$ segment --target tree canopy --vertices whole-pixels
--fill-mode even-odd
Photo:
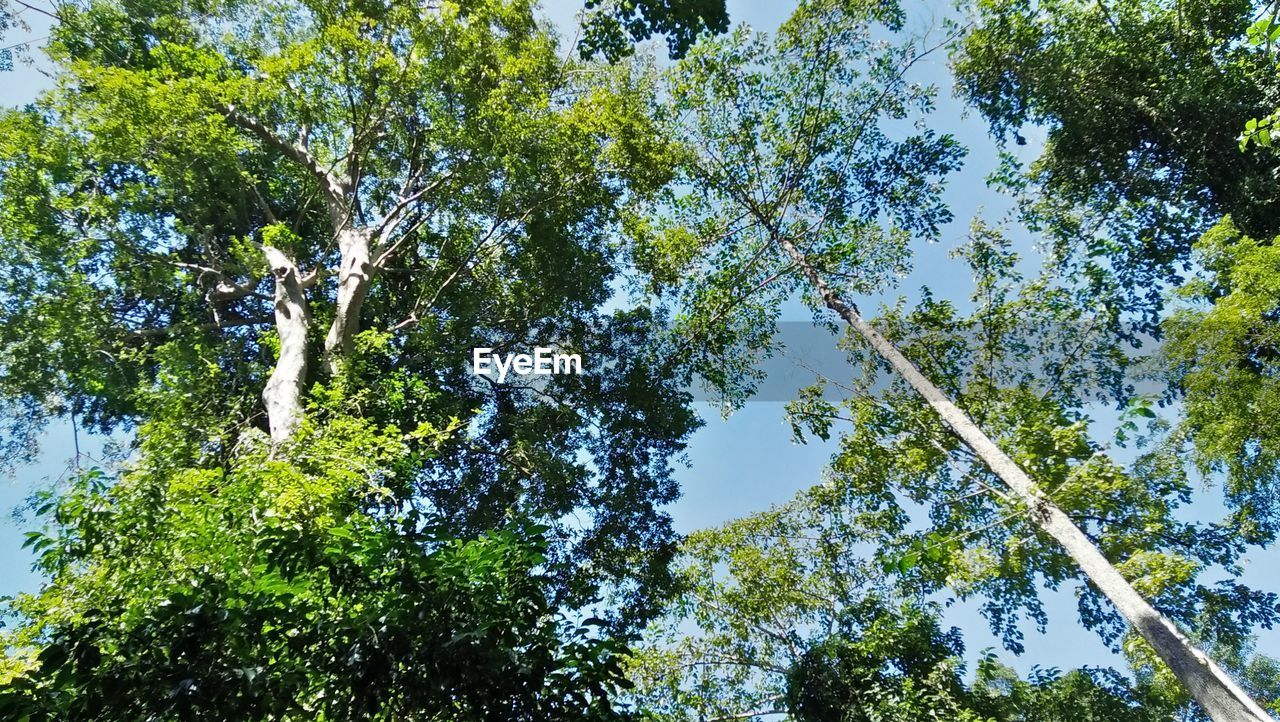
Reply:
[[[267,445],[242,450],[224,467],[186,466],[154,449],[122,478],[111,480],[99,469],[86,470],[62,495],[41,497],[39,510],[49,524],[27,538],[51,584],[14,602],[12,610],[28,621],[5,639],[9,654],[0,673],[0,714],[15,720],[482,720],[616,719],[612,699],[622,682],[620,645],[600,635],[599,620],[571,621],[557,607],[546,570],[547,528],[516,520],[471,539],[451,538],[437,515],[405,502],[401,488],[419,462],[410,450],[415,439],[438,445],[450,430],[422,428],[410,438],[375,428],[363,419],[348,417],[302,433],[308,451],[288,462],[271,458]],[[180,441],[157,430],[143,434],[148,446]]]
[[[648,636],[632,662],[638,692],[660,719],[730,719],[751,713],[781,712],[796,720],[850,722],[869,720],[1116,720],[1174,720],[1184,713],[1179,697],[1148,675],[1132,682],[1109,668],[1041,669],[1023,680],[990,651],[981,654],[972,675],[966,673],[961,630],[941,626],[939,605],[893,587],[861,550],[877,541],[877,532],[842,511],[830,487],[815,487],[776,507],[691,536],[686,542],[681,569],[681,593],[669,616]]]
[[[1123,259],[1080,282],[1065,262],[1022,287],[1013,257],[994,233],[978,225],[972,246],[959,250],[974,269],[976,315],[965,320],[952,302],[924,293],[917,312],[868,321],[854,299],[886,289],[910,259],[909,238],[931,239],[951,217],[940,191],[964,154],[954,139],[929,128],[932,89],[913,84],[905,77],[918,59],[971,31],[950,24],[933,44],[877,40],[877,26],[898,29],[902,10],[892,3],[861,7],[815,2],[802,4],[772,44],[744,32],[707,42],[682,63],[672,84],[673,112],[691,146],[688,182],[699,190],[661,199],[659,232],[640,237],[661,261],[649,265],[658,290],[669,265],[684,269],[676,295],[691,324],[713,323],[731,354],[771,338],[781,302],[797,292],[816,310],[829,311],[848,326],[856,382],[835,380],[850,396],[841,406],[825,402],[820,391],[802,396],[797,427],[826,437],[837,420],[844,431],[832,468],[841,503],[882,533],[875,554],[909,586],[982,596],[988,621],[1012,650],[1021,650],[1020,614],[1044,625],[1038,587],[1057,588],[1069,579],[1081,579],[1080,620],[1141,665],[1171,672],[1213,719],[1266,719],[1266,712],[1196,644],[1207,644],[1241,675],[1250,631],[1274,622],[1275,596],[1232,581],[1197,585],[1200,571],[1221,566],[1238,575],[1237,561],[1257,539],[1233,524],[1185,524],[1174,513],[1192,495],[1179,454],[1180,434],[1124,470],[1091,435],[1085,407],[1101,399],[1139,416],[1156,416],[1128,383],[1130,334],[1120,321],[1159,319],[1160,304],[1108,307],[1088,283],[1097,278],[1130,295],[1135,277],[1113,273]],[[705,245],[662,245],[672,229],[699,228]],[[1042,184],[1036,187],[1060,205],[1065,197]],[[983,551],[980,537],[1000,536],[994,548]],[[1137,197],[1163,209],[1172,201]]]
[[[595,609],[618,638],[645,620],[664,591],[675,537],[662,505],[676,496],[669,465],[696,424],[678,365],[648,368],[664,352],[655,309],[608,305],[624,253],[615,230],[624,209],[668,179],[670,148],[647,113],[648,70],[641,64],[585,64],[565,57],[527,2],[120,2],[60,4],[47,52],[58,68],[58,84],[35,103],[0,116],[0,236],[10,251],[0,263],[0,384],[7,407],[24,411],[5,428],[9,458],[22,457],[46,420],[67,415],[91,430],[133,429],[136,456],[106,478],[87,471],[73,489],[38,505],[48,528],[32,539],[48,581],[40,592],[18,600],[5,704],[36,719],[192,718],[461,719],[608,715],[618,678],[609,635],[576,626]],[[553,377],[545,384],[496,383],[470,374],[472,347],[507,349],[537,342],[617,362],[611,375]]]
[[[1088,242],[1090,249],[1111,257],[1127,288],[1142,288],[1174,271],[1183,271],[1193,240],[1220,216],[1229,213],[1250,232],[1271,236],[1277,229],[1273,212],[1275,155],[1263,148],[1241,153],[1237,143],[1246,119],[1268,113],[1275,77],[1267,50],[1241,42],[1261,4],[1240,1],[1185,3],[1141,0],[1112,3],[983,1],[971,4],[975,25],[958,46],[955,67],[958,86],[1001,137],[1022,139],[1018,131],[1033,124],[1047,129],[1046,147],[1033,166],[1032,178],[1044,191],[1044,221]],[[1155,288],[1140,299],[1156,303],[1159,294]]]
[[[1277,593],[1246,581],[1245,564],[1280,532],[1276,375],[1275,72],[1275,4],[979,0],[920,35],[897,0],[801,0],[775,33],[733,28],[722,0],[587,0],[574,28],[551,28],[530,0],[59,0],[49,8],[0,1],[0,34],[44,13],[52,87],[25,107],[0,110],[0,462],[31,461],[51,423],[127,435],[126,451],[30,498],[28,543],[43,584],[5,601],[0,716],[21,720],[751,720],[776,715],[805,722],[939,719],[1264,722],[1280,708],[1280,664],[1255,649],[1254,634],[1280,621]],[[799,391],[784,410],[794,441],[834,441],[829,465],[789,502],[679,538],[667,507],[680,493],[673,472],[700,423],[693,388],[704,387],[730,412],[754,397],[786,311],[808,310],[846,364]],[[1017,671],[995,652],[966,653],[964,633],[945,622],[950,602],[973,599],[1006,652],[1019,655],[1048,621],[1044,594],[1074,589],[1078,619],[1128,665]],[[892,298],[923,247],[957,236],[950,191],[1011,195],[1010,216],[972,219],[946,286]],[[958,93],[990,125],[1002,163],[984,187],[972,181],[965,149],[919,68],[950,53]],[[472,370],[476,351],[519,352],[539,347],[582,356],[586,373],[494,376]],[[1024,167],[1010,145],[1047,137]],[[1222,487],[1222,510],[1206,504],[1201,482]],[[665,35],[667,60],[634,45]]]
[[[604,310],[620,249],[608,231],[623,206],[661,184],[667,175],[664,144],[643,112],[643,68],[584,66],[565,61],[526,3],[452,3],[424,14],[415,3],[93,3],[66,6],[49,52],[65,69],[57,88],[30,109],[6,112],[1,182],[7,199],[1,232],[14,251],[3,262],[5,398],[41,414],[71,412],[86,426],[104,430],[148,419],[187,428],[191,461],[223,463],[246,427],[288,436],[308,403],[339,398],[372,422],[404,429],[459,419],[466,430],[414,474],[412,488],[463,536],[493,527],[509,509],[535,510],[557,520],[580,508],[595,520],[572,532],[578,549],[620,579],[638,571],[633,552],[662,556],[672,537],[658,505],[673,497],[667,464],[695,423],[675,378],[639,371],[649,353],[658,353],[648,309]],[[587,354],[618,359],[622,369],[605,377],[559,377],[545,390],[487,385],[466,371],[470,347],[507,348],[536,338]]]

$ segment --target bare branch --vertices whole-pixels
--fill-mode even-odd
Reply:
[[[255,200],[266,217],[269,223],[274,224],[278,223],[278,219],[263,196],[258,189],[256,183],[249,183],[250,187],[254,196]]]
[[[55,20],[61,21],[62,19],[59,15],[27,3],[22,0],[14,0],[15,3],[27,9],[44,15]]]
[[[221,276],[222,272],[215,268],[198,264],[178,261],[174,261],[167,259],[159,259],[175,267],[195,271],[199,271],[201,275],[210,274]]]

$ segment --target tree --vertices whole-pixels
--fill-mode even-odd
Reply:
[[[482,720],[601,720],[622,718],[611,702],[622,684],[621,643],[600,637],[600,629],[573,623],[556,607],[545,569],[546,528],[515,520],[472,540],[450,539],[432,513],[407,500],[403,488],[418,462],[412,451],[414,439],[437,445],[452,429],[421,428],[409,438],[349,416],[299,428],[307,450],[281,461],[266,443],[242,450],[223,468],[185,465],[162,450],[186,442],[165,426],[142,431],[146,454],[126,474],[114,480],[98,469],[85,470],[65,493],[38,500],[47,528],[28,534],[28,545],[38,553],[38,567],[51,581],[38,593],[20,595],[11,607],[25,622],[4,637],[6,656],[0,669],[0,714],[12,720]]]
[[[799,281],[807,287],[810,303],[839,317],[886,366],[918,393],[943,427],[1001,481],[1011,504],[1059,547],[1159,656],[1210,716],[1218,720],[1268,719],[1267,714],[1166,616],[1157,611],[1050,495],[960,407],[860,313],[847,296],[883,287],[882,270],[900,264],[906,239],[913,232],[930,239],[948,215],[937,194],[940,178],[958,165],[962,152],[952,138],[922,129],[893,141],[883,124],[929,107],[930,91],[910,85],[903,76],[920,55],[911,47],[879,49],[872,44],[870,23],[881,20],[894,30],[900,22],[897,6],[883,4],[853,10],[830,2],[805,3],[781,30],[774,55],[759,41],[742,34],[690,54],[672,86],[677,116],[690,118],[681,130],[692,146],[688,178],[700,191],[674,199],[665,206],[669,224],[704,230],[704,246],[682,257],[692,289],[684,298],[702,323],[715,323],[733,304],[766,288],[765,300],[754,302],[766,311]],[[702,273],[696,262],[715,257],[711,272]]]
[[[47,529],[30,537],[48,581],[39,593],[14,601],[3,692],[5,710],[37,719],[601,719],[616,716],[617,651],[664,595],[675,537],[661,505],[676,496],[669,465],[696,424],[679,366],[656,333],[658,312],[609,303],[624,255],[616,229],[625,208],[668,182],[670,147],[647,112],[648,71],[639,64],[608,66],[568,60],[524,0],[431,4],[401,1],[171,2],[94,0],[59,5],[49,49],[58,85],[30,107],[0,114],[0,367],[0,398],[28,414],[5,428],[16,451],[51,418],[71,416],[78,425],[135,432],[129,462],[36,503]],[[610,373],[557,376],[538,384],[480,378],[470,372],[471,348],[516,349],[549,344],[610,366]]]
[[[1032,124],[1047,129],[1046,147],[1032,167],[1030,180],[1037,195],[1032,220],[1063,240],[1060,255],[1119,283],[1095,283],[1094,294],[1144,314],[1152,327],[1161,301],[1162,282],[1177,281],[1196,238],[1226,213],[1248,232],[1268,237],[1276,233],[1275,154],[1261,148],[1242,153],[1237,142],[1247,118],[1263,116],[1274,109],[1274,65],[1265,48],[1243,43],[1253,15],[1268,12],[1264,4],[1230,1],[1192,4],[1143,0],[1102,3],[1066,2],[1037,3],[998,0],[971,4],[974,24],[957,47],[954,66],[959,89],[990,122],[998,137],[1021,139],[1019,131]]]
[[[658,187],[669,175],[666,144],[644,112],[645,72],[634,66],[582,66],[565,60],[526,2],[445,3],[430,12],[408,2],[195,3],[97,2],[64,5],[48,51],[61,70],[59,86],[30,109],[5,113],[0,178],[6,200],[0,231],[11,250],[3,262],[3,387],[6,400],[102,430],[162,416],[186,429],[193,461],[216,464],[229,457],[244,429],[265,427],[284,459],[311,402],[338,393],[362,417],[408,430],[459,418],[466,429],[415,473],[414,493],[429,501],[460,537],[500,526],[508,509],[537,510],[558,521],[552,557],[593,561],[562,566],[565,600],[587,600],[597,578],[632,587],[641,614],[648,582],[660,584],[672,538],[667,517],[656,508],[676,495],[667,464],[695,424],[676,368],[661,376],[644,370],[650,354],[661,355],[645,308],[604,311],[621,252],[610,231],[622,207]],[[554,377],[542,387],[477,380],[468,369],[470,348],[514,349],[538,342],[618,364],[611,374]]]
[[[971,316],[927,293],[917,307],[890,307],[875,325],[930,378],[942,379],[943,388],[1034,478],[1039,489],[1069,516],[1141,594],[1237,676],[1247,678],[1252,631],[1275,623],[1276,597],[1230,579],[1214,579],[1216,570],[1240,576],[1242,558],[1251,544],[1231,525],[1186,521],[1195,484],[1185,464],[1185,431],[1157,417],[1149,402],[1137,397],[1123,412],[1112,444],[1099,441],[1088,408],[1101,389],[1117,384],[1109,375],[1118,343],[1095,319],[1079,316],[1070,290],[1043,276],[1023,285],[1015,271],[1020,262],[1001,235],[979,225],[961,252],[976,277]],[[845,340],[855,372],[855,381],[823,380],[826,387],[846,397],[837,402],[820,384],[791,407],[798,434],[815,433],[825,438],[842,428],[829,482],[843,509],[875,533],[869,541],[880,566],[922,595],[949,589],[963,598],[983,598],[982,612],[1008,648],[1021,651],[1022,620],[1044,625],[1037,588],[1057,588],[1080,575],[1079,566],[1004,487],[990,467],[947,428],[911,386],[884,369],[878,355],[855,336]],[[1077,592],[1080,621],[1125,655],[1138,670],[1162,684],[1173,682],[1146,644],[1118,616],[1096,585],[1088,584]],[[1134,460],[1126,466],[1112,458],[1108,445],[1133,445]],[[1263,703],[1274,704],[1267,689],[1248,682],[1244,688]]]
[[[1253,545],[1273,544],[1277,530],[1275,440],[1256,419],[1269,408],[1275,313],[1267,297],[1275,224],[1275,156],[1266,119],[1275,108],[1275,4],[1126,2],[1107,4],[989,2],[975,4],[975,24],[957,48],[955,68],[960,87],[1003,137],[1030,123],[1045,127],[1049,142],[1025,178],[1013,178],[1013,186],[1032,195],[1025,209],[1059,244],[1058,261],[1075,268],[1088,295],[1102,294],[1110,308],[1144,313],[1143,327],[1169,341],[1155,356],[1167,389],[1163,401],[1180,401],[1186,412],[1173,435],[1183,440],[1190,466],[1221,485],[1229,514],[1222,524]],[[1172,298],[1171,313],[1154,314]]]
[[[846,513],[832,484],[821,484],[802,492],[788,503],[690,536],[681,552],[681,594],[672,609],[635,652],[630,669],[641,701],[660,719],[747,720],[773,713],[804,721],[923,720],[1155,720],[1176,720],[1180,702],[1148,679],[1132,685],[1110,669],[1040,670],[1024,681],[989,653],[980,658],[972,684],[964,682],[963,643],[958,629],[941,627],[938,607],[891,585],[865,550],[880,536]]]

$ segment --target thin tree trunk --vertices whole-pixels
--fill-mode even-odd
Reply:
[[[1032,479],[902,353],[863,318],[854,306],[841,300],[791,240],[774,233],[773,238],[816,288],[824,304],[849,324],[915,389],[969,448],[1027,505],[1034,522],[1061,545],[1087,576],[1163,660],[1200,706],[1216,722],[1275,722],[1216,663],[1196,647],[1176,626],[1148,603],[1116,569],[1089,538],[1061,509],[1039,491]]]
[[[263,397],[267,410],[271,439],[278,446],[290,438],[303,417],[301,398],[307,375],[307,342],[308,316],[304,282],[294,261],[278,249],[263,246],[275,281],[274,316],[279,339],[279,355],[274,369],[263,391]]]
[[[340,255],[337,296],[334,318],[325,340],[324,353],[325,365],[330,374],[337,374],[342,359],[348,356],[352,348],[354,337],[359,331],[360,312],[375,270],[370,257],[371,230],[361,228],[345,228],[338,233]]]

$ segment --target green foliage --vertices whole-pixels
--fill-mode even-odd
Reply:
[[[686,140],[679,183],[652,205],[646,223],[635,225],[633,261],[653,279],[651,290],[679,307],[676,330],[702,363],[699,369],[708,383],[731,403],[741,402],[752,388],[751,360],[770,349],[773,324],[783,300],[801,288],[798,275],[777,246],[776,236],[795,238],[843,289],[866,294],[883,288],[908,269],[907,245],[913,235],[932,240],[951,216],[939,197],[945,176],[959,166],[965,152],[952,137],[908,123],[931,110],[935,89],[910,82],[906,73],[925,51],[912,42],[882,41],[876,38],[901,28],[902,10],[893,2],[851,3],[818,0],[802,3],[773,40],[743,28],[700,44],[669,75],[671,135]],[[675,275],[683,279],[679,289],[667,286]]]
[[[333,273],[339,254],[319,172],[294,157],[302,147],[319,167],[354,178],[340,214],[367,228],[400,218],[386,244],[391,256],[370,287],[358,321],[372,341],[343,380],[312,373],[306,393],[322,406],[334,389],[364,419],[407,429],[457,416],[465,429],[406,479],[402,494],[432,508],[457,537],[475,537],[503,523],[508,511],[546,511],[556,526],[551,555],[566,604],[585,602],[601,582],[631,591],[630,608],[613,619],[642,618],[651,592],[659,595],[674,537],[662,505],[676,496],[669,463],[697,423],[675,363],[649,373],[646,364],[665,354],[654,311],[607,306],[626,256],[616,234],[624,210],[669,180],[673,153],[647,109],[653,81],[642,64],[608,66],[567,61],[526,0],[447,1],[425,11],[418,2],[125,2],[90,0],[64,4],[48,50],[58,67],[57,86],[30,108],[0,114],[0,239],[9,250],[0,261],[0,395],[7,409],[30,411],[21,422],[6,423],[2,450],[26,455],[44,420],[72,413],[87,427],[103,431],[158,419],[186,430],[171,442],[205,450],[199,464],[224,464],[242,430],[266,426],[260,395],[279,351],[273,320],[272,283],[260,246],[279,247],[320,280],[309,290],[311,370],[321,369],[319,347],[336,308]],[[469,373],[469,349],[523,347],[553,342],[589,359],[621,359],[617,371],[592,378],[556,377],[543,388],[484,384]]]
[[[814,495],[802,495],[789,504],[689,535],[680,558],[680,593],[666,616],[648,630],[629,670],[645,709],[663,719],[683,720],[696,715],[713,718],[774,706],[788,694],[787,674],[807,646],[837,625],[841,608],[876,588],[874,573],[858,555],[865,532],[844,523],[838,508],[816,502]]]
[[[675,537],[662,506],[677,496],[669,466],[698,422],[682,389],[686,374],[660,335],[661,312],[611,301],[627,254],[617,233],[628,210],[671,180],[674,149],[649,111],[654,79],[643,64],[596,65],[566,58],[527,0],[440,2],[84,0],[59,4],[49,46],[56,86],[28,107],[0,117],[0,397],[0,410],[26,413],[0,427],[5,460],[27,456],[46,419],[71,415],[94,430],[137,429],[133,458],[108,477],[93,474],[39,502],[47,527],[30,538],[47,585],[13,602],[0,716],[39,719],[530,719],[607,719],[621,680],[616,654],[664,595]],[[306,417],[289,442],[266,443],[262,393],[287,337],[275,325],[278,268],[267,268],[267,247],[288,256],[306,297]],[[539,386],[491,383],[470,374],[471,347],[520,348],[537,343],[616,363],[609,373],[556,377]],[[321,362],[325,328],[336,316],[341,230],[376,235],[353,347],[333,368]]]
[[[1277,464],[1280,459],[1280,442],[1270,425],[1256,423],[1280,409],[1280,390],[1273,375],[1280,349],[1280,302],[1280,249],[1243,235],[1228,218],[1205,234],[1195,247],[1203,272],[1183,287],[1180,295],[1186,304],[1167,318],[1166,377],[1184,396],[1185,433],[1195,453],[1193,458],[1204,473],[1222,472],[1227,502],[1232,512],[1232,528],[1252,543],[1272,543],[1280,527]]]
[[[725,0],[587,0],[581,38],[577,47],[585,59],[590,59],[598,53],[613,61],[629,55],[633,49],[633,43],[640,42],[654,35],[666,35],[669,55],[674,58],[682,58],[700,36],[723,33],[729,29],[729,20]]]
[[[39,593],[22,595],[10,605],[22,623],[3,638],[9,651],[0,688],[0,713],[8,720],[347,720],[614,719],[610,698],[622,683],[617,644],[557,613],[545,574],[548,527],[517,520],[469,541],[443,537],[438,518],[396,494],[422,453],[429,453],[457,428],[403,433],[354,418],[336,418],[303,431],[301,451],[287,460],[270,456],[264,443],[247,437],[223,468],[192,466],[165,452],[173,429],[152,426],[141,431],[148,453],[117,480],[96,469],[84,472],[63,494],[44,496],[37,509],[46,526],[27,539],[49,581]]]
[[[1085,668],[1063,672],[1055,668],[1033,670],[1028,679],[1022,680],[1009,668],[988,654],[978,663],[972,688],[974,696],[982,699],[990,716],[998,720],[1024,720],[1028,722],[1056,722],[1060,720],[1078,720],[1090,722],[1154,722],[1195,719],[1196,712],[1179,703],[1180,697],[1166,695],[1164,690],[1144,679],[1135,684],[1110,669]]]
[[[1270,15],[1264,15],[1253,22],[1246,31],[1246,42],[1251,46],[1263,48],[1266,53],[1272,52],[1276,42],[1280,37],[1280,23],[1277,23],[1277,16],[1273,9]],[[1244,131],[1239,138],[1241,151],[1245,151],[1251,141],[1265,148],[1272,147],[1272,133],[1278,116],[1275,111],[1261,118],[1251,118],[1246,121]]]
[[[1126,468],[1091,438],[1092,421],[1083,409],[1114,383],[1107,374],[1124,365],[1114,357],[1119,348],[1102,323],[1080,316],[1068,292],[1042,278],[1024,286],[1015,275],[1016,258],[996,232],[978,227],[963,253],[973,267],[976,288],[972,316],[928,295],[915,309],[890,308],[877,325],[987,431],[1034,478],[1041,489],[1084,530],[1140,592],[1165,614],[1225,650],[1246,650],[1251,630],[1275,622],[1275,596],[1233,582],[1200,580],[1206,569],[1223,568],[1235,574],[1250,541],[1233,526],[1184,521],[1179,511],[1191,501],[1193,485],[1181,455],[1183,438],[1140,402],[1130,406],[1145,428],[1132,424],[1138,455]],[[1008,648],[1020,651],[1024,617],[1041,627],[1046,620],[1037,595],[1040,585],[1056,588],[1080,577],[1077,567],[1035,524],[1032,513],[1003,492],[998,479],[957,440],[903,382],[886,376],[879,359],[854,338],[846,344],[858,374],[841,403],[806,396],[790,408],[800,427],[827,434],[833,420],[845,429],[832,465],[832,498],[873,534],[880,567],[920,594],[949,589],[962,597],[979,596],[985,616]],[[1080,622],[1117,646],[1126,627],[1092,586],[1085,585],[1079,597]]]
[[[865,527],[834,501],[830,484],[807,489],[787,504],[691,535],[681,555],[682,593],[666,618],[653,628],[633,656],[630,670],[642,708],[658,720],[720,719],[777,713],[805,722],[845,722],[935,720],[1054,722],[1066,720],[1167,722],[1185,713],[1180,695],[1164,696],[1165,689],[1146,680],[1133,684],[1111,670],[1038,670],[1024,681],[990,654],[982,656],[971,683],[967,683],[960,632],[940,625],[940,608],[891,585],[867,558],[877,530]]]
[[[896,720],[906,722],[944,718],[967,722],[986,719],[975,712],[961,681],[957,659],[962,650],[958,630],[942,631],[933,612],[909,606],[901,610],[886,609],[872,600],[844,610],[841,633],[810,647],[788,674],[787,708],[800,722],[865,722]]]
[[[1193,3],[1140,0],[1101,3],[1073,1],[981,0],[971,4],[975,24],[958,45],[954,66],[960,88],[1002,138],[1025,142],[1020,133],[1038,125],[1047,135],[1044,150],[1029,168],[1033,193],[1024,209],[1027,222],[1056,240],[1055,263],[1076,266],[1087,296],[1143,314],[1147,330],[1155,330],[1164,282],[1178,282],[1196,238],[1222,215],[1230,213],[1246,231],[1268,237],[1276,233],[1276,155],[1263,148],[1242,153],[1238,141],[1245,118],[1267,116],[1274,108],[1274,60],[1265,49],[1242,42],[1256,13],[1270,11],[1248,0],[1215,0]]]

